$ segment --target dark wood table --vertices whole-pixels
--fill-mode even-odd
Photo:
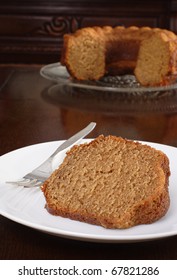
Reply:
[[[89,138],[95,137],[101,134],[112,134],[132,139],[154,142],[170,145],[177,147],[177,103],[174,96],[170,97],[162,96],[152,99],[140,100],[135,97],[121,99],[121,95],[116,93],[84,92],[84,90],[77,88],[72,91],[71,88],[57,85],[53,82],[41,77],[39,72],[41,65],[16,65],[1,65],[0,70],[0,155],[4,154],[19,148],[43,142],[66,139],[84,127],[91,121],[95,121],[97,125],[93,132],[89,134]],[[120,243],[116,244],[94,243],[72,240],[49,235],[35,230],[14,222],[0,215],[0,259],[126,259],[177,259],[177,236],[151,241],[132,243]]]

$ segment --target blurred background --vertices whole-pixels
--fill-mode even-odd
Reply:
[[[64,34],[85,26],[101,25],[109,25],[113,26],[120,25],[128,26],[132,25],[158,27],[170,29],[177,33],[177,0],[122,0],[108,0],[61,0],[9,0],[1,0],[0,7],[0,63],[27,63],[34,64],[41,63],[43,64],[56,62],[60,60],[61,50]]]

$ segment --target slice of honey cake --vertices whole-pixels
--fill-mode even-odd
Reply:
[[[108,228],[128,228],[140,224],[152,223],[165,215],[169,207],[170,201],[168,189],[168,181],[170,173],[168,158],[164,153],[146,145],[114,136],[105,136],[101,135],[89,143],[74,146],[67,154],[63,162],[44,183],[42,188],[46,201],[47,210],[52,214],[77,220],[99,225]]]

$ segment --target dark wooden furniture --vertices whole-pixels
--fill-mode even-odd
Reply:
[[[172,28],[176,32],[176,1],[166,0],[150,0],[146,1],[136,0],[128,0],[124,1],[118,0],[79,0],[61,0],[63,1],[55,0],[48,1],[44,0],[15,0],[2,0],[0,4],[0,62],[30,63],[50,63],[60,60],[61,48],[63,41],[63,36],[65,33],[72,32],[81,27],[97,25],[112,25],[110,26],[120,25],[131,26],[131,25],[167,28]]]
[[[106,94],[103,99],[100,95],[91,95],[85,99],[82,93],[78,90],[73,97],[66,91],[59,87],[54,91],[49,93],[48,89],[55,84],[41,77],[39,73],[40,65],[32,66],[20,66],[0,65],[0,156],[15,149],[42,142],[65,139],[72,135],[92,121],[97,121],[97,126],[88,137],[95,137],[102,133],[106,135],[112,134],[133,139],[156,142],[171,145],[177,147],[177,109],[176,103],[168,110],[166,101],[160,109],[155,111],[151,108],[142,103],[138,105],[136,112],[128,107],[119,107],[119,103],[114,95],[110,95],[110,99]],[[165,259],[177,259],[177,236],[151,241],[137,243],[123,244],[104,244],[76,241],[48,235],[16,223],[0,215],[0,259],[118,259]]]

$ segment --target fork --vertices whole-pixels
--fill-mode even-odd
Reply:
[[[17,186],[30,187],[38,187],[42,186],[43,182],[50,176],[53,170],[52,169],[52,162],[55,156],[60,152],[70,147],[74,144],[75,144],[80,140],[83,138],[93,130],[96,125],[96,123],[92,121],[89,125],[77,133],[67,140],[57,148],[53,154],[45,161],[35,169],[31,172],[27,174],[20,179],[16,181],[9,181],[5,182],[8,184],[12,184]]]

